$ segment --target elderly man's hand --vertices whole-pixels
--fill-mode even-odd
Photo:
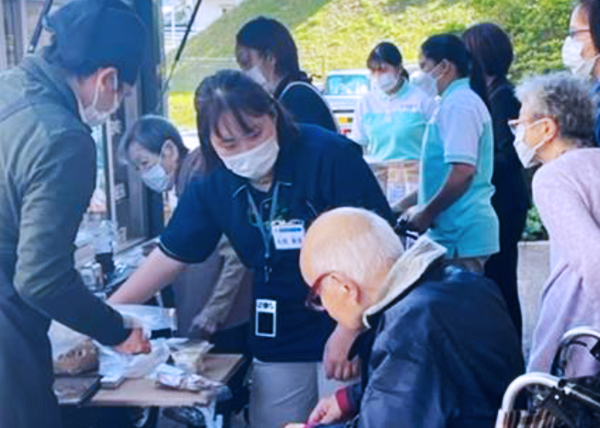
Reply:
[[[327,378],[342,381],[347,381],[358,377],[360,373],[360,361],[358,357],[351,361],[348,361],[348,354],[355,340],[360,333],[358,330],[349,330],[338,325],[328,340],[326,346],[323,360],[325,371]]]
[[[342,411],[334,394],[328,397],[321,399],[309,417],[308,424],[310,426],[318,424],[329,424],[341,422],[343,417]]]
[[[415,206],[408,209],[402,217],[407,221],[409,230],[413,230],[420,234],[425,233],[431,226],[433,220],[425,206]]]

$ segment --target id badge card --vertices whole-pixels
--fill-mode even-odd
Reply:
[[[305,229],[304,222],[300,220],[293,220],[289,222],[279,221],[272,222],[271,227],[272,234],[276,250],[299,250],[302,246],[305,234]]]
[[[255,331],[255,336],[260,337],[275,338],[277,333],[277,302],[273,300],[263,299],[257,299],[256,302]]]

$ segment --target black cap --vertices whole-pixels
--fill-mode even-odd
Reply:
[[[145,26],[135,11],[120,0],[73,0],[58,10],[46,19],[45,28],[53,34],[54,39],[50,54],[64,69],[90,73],[104,67],[114,67],[118,70],[120,81],[134,85],[142,62],[146,35]]]

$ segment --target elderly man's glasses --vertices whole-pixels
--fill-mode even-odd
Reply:
[[[314,311],[321,312],[325,311],[320,295],[320,293],[324,279],[333,274],[335,272],[328,272],[319,276],[310,287],[310,290],[305,303],[306,307]]]

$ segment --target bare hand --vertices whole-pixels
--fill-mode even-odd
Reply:
[[[193,319],[190,328],[190,333],[195,333],[200,334],[201,337],[205,338],[209,338],[217,331],[218,327],[217,322],[212,319],[205,316],[204,313],[200,313]]]
[[[336,398],[334,395],[321,399],[309,417],[308,425],[337,423],[342,421],[343,415]]]
[[[408,228],[421,234],[425,233],[431,226],[433,220],[427,211],[425,206],[416,206],[409,208],[403,216],[403,217],[408,223]]]
[[[147,354],[151,352],[151,345],[149,341],[145,336],[143,330],[140,328],[133,328],[129,337],[125,341],[118,345],[114,347],[115,351],[124,354]]]
[[[357,356],[353,361],[348,361],[348,354],[354,342],[360,331],[348,330],[338,325],[328,340],[325,349],[324,358],[323,358],[325,373],[328,379],[334,379],[340,381],[347,381],[358,377],[360,373],[360,360]]]

